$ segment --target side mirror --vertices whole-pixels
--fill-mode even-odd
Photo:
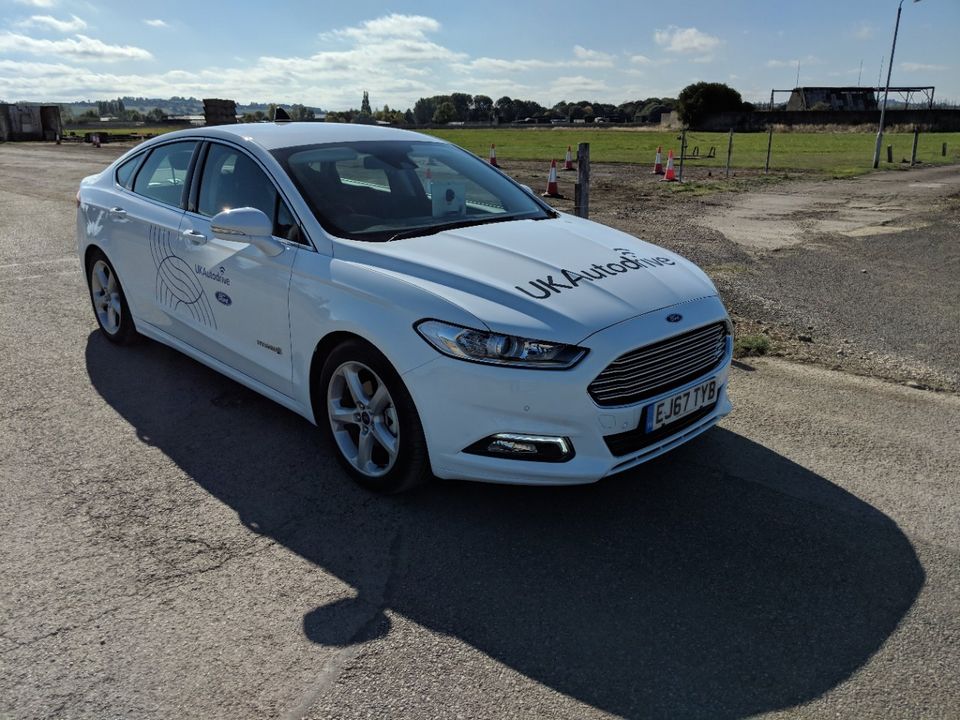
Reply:
[[[267,256],[276,256],[284,250],[284,245],[272,236],[273,226],[271,221],[261,210],[250,207],[242,207],[226,210],[217,214],[210,220],[211,232],[218,238],[231,241],[246,242],[256,247]]]
[[[522,184],[519,186],[529,194],[535,196],[535,194],[531,187],[525,184]]]

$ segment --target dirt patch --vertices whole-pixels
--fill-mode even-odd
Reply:
[[[960,171],[954,166],[885,172],[843,180],[813,180],[808,177],[741,173],[728,180],[701,168],[688,169],[689,185],[682,187],[660,182],[646,166],[593,164],[590,218],[669,248],[697,262],[714,279],[737,325],[738,334],[770,337],[769,354],[922,387],[960,392],[960,252],[956,239],[960,219]],[[510,163],[506,171],[539,192],[545,188],[547,168],[538,163]],[[574,173],[560,173],[560,189],[567,199],[550,201],[559,209],[572,213]]]

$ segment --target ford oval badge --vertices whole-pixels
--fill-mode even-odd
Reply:
[[[216,299],[221,303],[226,306],[232,305],[232,300],[229,295],[221,291],[217,291],[215,294]]]
[[[668,322],[675,323],[680,321],[684,318],[682,315],[674,313],[667,316],[666,319]]]

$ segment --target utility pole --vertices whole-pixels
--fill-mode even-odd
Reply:
[[[893,64],[899,25],[904,0],[900,0],[897,12],[890,59],[889,58],[887,80],[884,92],[883,102],[881,108],[881,113],[873,160],[873,168],[878,169],[883,136],[884,124]],[[920,0],[913,0],[914,4]]]

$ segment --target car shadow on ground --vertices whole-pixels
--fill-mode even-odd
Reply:
[[[390,633],[389,614],[398,613],[434,631],[451,635],[534,680],[603,710],[627,717],[740,717],[809,701],[850,677],[881,647],[914,602],[924,582],[924,572],[909,541],[890,518],[815,473],[738,434],[720,428],[632,473],[581,488],[528,488],[439,481],[408,497],[382,498],[360,491],[336,468],[331,447],[308,422],[173,351],[152,342],[116,349],[94,332],[87,341],[86,365],[94,387],[136,430],[142,441],[160,449],[202,488],[236,511],[241,522],[352,585],[357,598],[318,607],[302,618],[303,632],[315,642],[341,647]]]

